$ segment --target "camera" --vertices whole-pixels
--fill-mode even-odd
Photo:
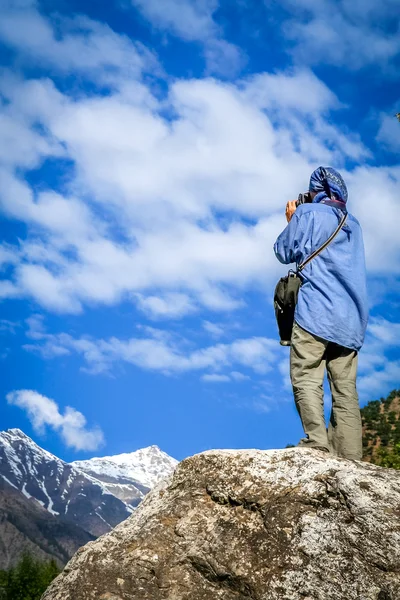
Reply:
[[[296,202],[296,208],[302,204],[307,203],[311,203],[312,201],[310,194],[310,192],[304,192],[306,193],[301,193],[298,195],[298,199]]]

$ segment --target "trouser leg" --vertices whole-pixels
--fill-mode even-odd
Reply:
[[[306,437],[300,441],[300,445],[315,446],[329,450],[329,446],[324,416],[323,395],[323,383],[325,364],[325,352],[328,342],[307,332],[295,323],[291,341],[290,372],[296,406],[300,416]]]
[[[357,352],[334,344],[329,344],[326,355],[328,378],[332,395],[332,409],[328,433],[329,443],[334,453],[344,458],[362,460],[362,425],[356,385],[356,380],[358,357]]]

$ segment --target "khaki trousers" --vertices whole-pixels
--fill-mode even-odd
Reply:
[[[300,445],[324,449],[344,458],[362,460],[362,429],[356,382],[358,355],[355,351],[324,340],[306,331],[295,322],[291,341],[290,372],[296,406],[300,416],[306,437],[300,441]],[[325,367],[327,371],[332,397],[332,407],[329,426],[327,431],[324,417],[323,386]]]

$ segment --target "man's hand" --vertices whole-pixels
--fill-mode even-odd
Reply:
[[[286,215],[287,222],[289,223],[293,215],[296,210],[296,200],[292,201],[288,201],[286,207],[285,215]]]

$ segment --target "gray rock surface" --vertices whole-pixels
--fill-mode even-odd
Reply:
[[[157,486],[144,500],[132,516],[107,534],[79,550],[44,595],[43,600],[311,600],[400,600],[400,472],[335,458],[318,451],[296,448],[279,451],[210,451],[189,458],[180,463],[172,476]]]

